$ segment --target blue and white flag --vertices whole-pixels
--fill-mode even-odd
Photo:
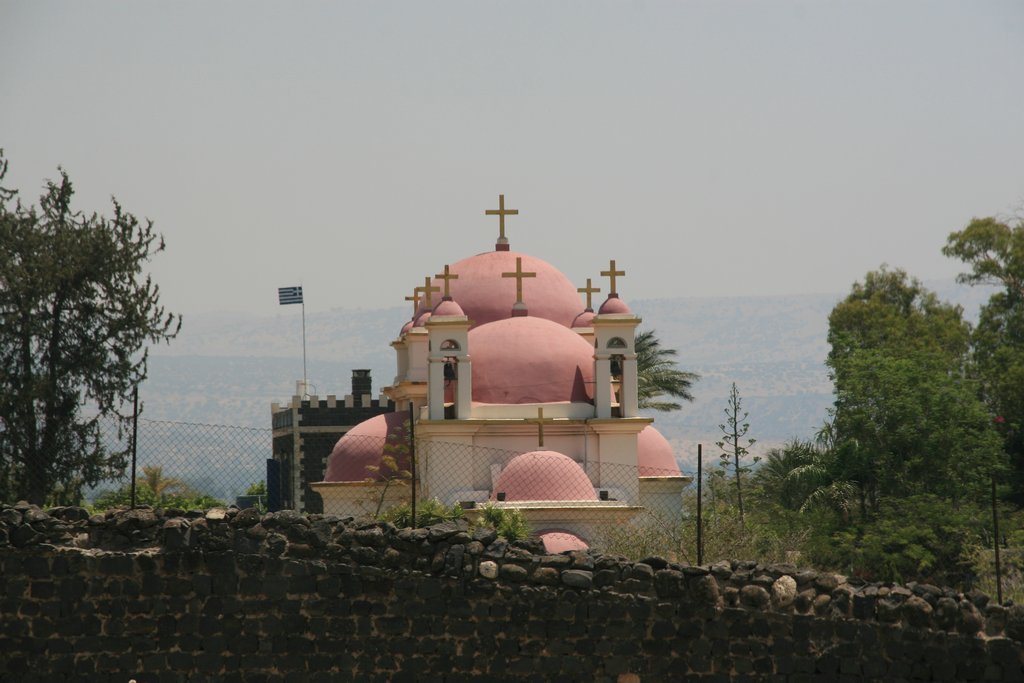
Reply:
[[[279,305],[298,304],[303,304],[303,294],[301,286],[295,286],[293,287],[282,287],[278,289],[279,295]]]

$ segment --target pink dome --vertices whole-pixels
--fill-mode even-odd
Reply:
[[[639,476],[644,477],[671,476],[680,476],[681,473],[677,464],[672,447],[662,434],[653,427],[649,425],[639,433],[637,443]]]
[[[460,305],[451,299],[444,299],[434,308],[433,313],[434,316],[464,316],[465,314]]]
[[[418,316],[413,323],[413,327],[423,327],[428,319],[432,316],[432,312],[428,310]]]
[[[527,316],[506,319],[479,326],[471,330],[468,339],[473,371],[472,399],[480,403],[503,404],[573,402],[591,402],[593,382],[593,350],[589,343],[566,327],[542,318]]]
[[[403,335],[411,329],[414,325],[414,320],[409,320],[411,321],[406,322],[401,329],[399,336]]]
[[[584,541],[574,534],[564,530],[550,529],[539,532],[537,535],[543,542],[547,553],[552,554],[558,554],[566,551],[583,550],[587,550],[589,547]]]
[[[624,301],[616,295],[612,295],[602,304],[599,310],[599,314],[631,314],[631,311]]]
[[[351,429],[337,442],[328,459],[324,482],[357,482],[369,479],[381,479],[395,474],[377,471],[367,468],[380,467],[383,455],[388,454],[395,456],[399,470],[408,470],[407,426],[408,414],[393,412],[376,416],[357,425]]]
[[[536,273],[535,277],[523,278],[523,298],[531,316],[550,320],[568,328],[579,311],[580,299],[575,287],[560,271],[541,259],[514,251],[493,251],[480,254],[461,260],[450,267],[450,271],[460,276],[450,281],[450,295],[456,300],[475,326],[509,318],[516,299],[516,282],[514,278],[502,277],[502,273],[516,271],[516,257],[522,258],[522,271]],[[441,286],[441,280],[435,280],[433,284]]]
[[[492,500],[496,498],[497,493],[504,492],[506,501],[550,500],[555,501],[596,501],[597,497],[592,484],[580,465],[567,456],[553,451],[544,450],[525,453],[513,458],[500,474],[494,485]]]
[[[586,310],[578,315],[574,320],[571,327],[576,328],[582,328],[591,327],[595,313],[591,310]]]

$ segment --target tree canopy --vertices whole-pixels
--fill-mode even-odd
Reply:
[[[990,217],[972,220],[963,230],[950,233],[943,254],[961,260],[970,269],[958,276],[958,281],[969,285],[986,284],[999,287],[981,309],[978,324],[972,335],[972,370],[978,380],[981,394],[1003,439],[1003,446],[1013,466],[1012,482],[1017,502],[1024,502],[1024,217],[1006,221]]]
[[[849,296],[834,308],[829,319],[829,340],[832,346],[827,362],[835,381],[833,477],[850,483],[856,489],[863,512],[877,510],[882,497],[929,493],[953,498],[977,491],[999,466],[999,446],[987,412],[977,396],[976,386],[966,375],[971,327],[963,320],[961,307],[941,302],[935,294],[902,271],[884,268],[867,274],[863,284],[855,283]]]
[[[114,200],[111,218],[72,209],[73,186],[67,174],[61,169],[59,182],[47,181],[38,207],[22,205],[11,188],[0,191],[0,499],[22,498],[38,504],[78,502],[83,487],[124,472],[125,452],[111,451],[100,437],[99,420],[105,417],[126,418],[124,407],[133,390],[147,377],[147,344],[170,341],[180,329],[180,316],[166,312],[159,302],[159,289],[142,268],[165,245],[150,221],[140,221]],[[0,181],[8,168],[0,152]]]

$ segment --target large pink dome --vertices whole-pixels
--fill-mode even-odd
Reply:
[[[521,257],[522,271],[536,273],[536,277],[523,278],[523,299],[531,316],[547,319],[569,328],[580,309],[581,303],[577,289],[560,271],[541,259],[514,251],[492,251],[466,258],[450,266],[450,271],[459,277],[450,281],[450,296],[458,302],[475,327],[508,318],[516,301],[516,282],[514,278],[503,277],[502,273],[516,271],[516,258]],[[443,284],[439,279],[432,283],[438,287]]]
[[[472,362],[472,399],[479,403],[506,404],[572,402],[591,402],[593,392],[593,350],[589,343],[566,327],[532,315],[505,319],[473,328],[469,334],[469,352]]]
[[[550,554],[558,554],[566,551],[581,550],[586,550],[590,547],[585,542],[576,535],[569,531],[554,529],[549,529],[538,532],[537,536],[544,544],[546,552]]]
[[[649,425],[638,434],[638,464],[639,476],[644,477],[669,476],[679,476],[681,473],[677,464],[672,447],[662,434],[653,427]]]
[[[392,412],[373,417],[353,427],[337,442],[328,459],[324,482],[357,482],[373,479],[377,480],[397,476],[395,472],[380,469],[383,456],[387,454],[394,456],[399,470],[409,470],[407,425],[408,415],[404,413]]]
[[[496,498],[496,493],[505,492],[505,501],[592,501],[597,500],[592,483],[580,465],[567,456],[553,451],[544,450],[525,453],[514,457],[502,471],[494,485],[492,499]]]

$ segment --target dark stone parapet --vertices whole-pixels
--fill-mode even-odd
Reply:
[[[576,551],[548,556],[537,541],[507,542],[488,529],[471,529],[462,520],[414,530],[338,517],[216,508],[205,512],[142,508],[90,515],[80,507],[44,510],[20,503],[0,510],[0,681],[187,681],[386,680],[525,680],[538,677],[565,680],[662,680],[701,676],[753,680],[1023,680],[1024,608],[991,605],[987,596],[923,584],[883,585],[792,566],[733,561],[695,568],[652,556],[635,563],[618,556]]]

